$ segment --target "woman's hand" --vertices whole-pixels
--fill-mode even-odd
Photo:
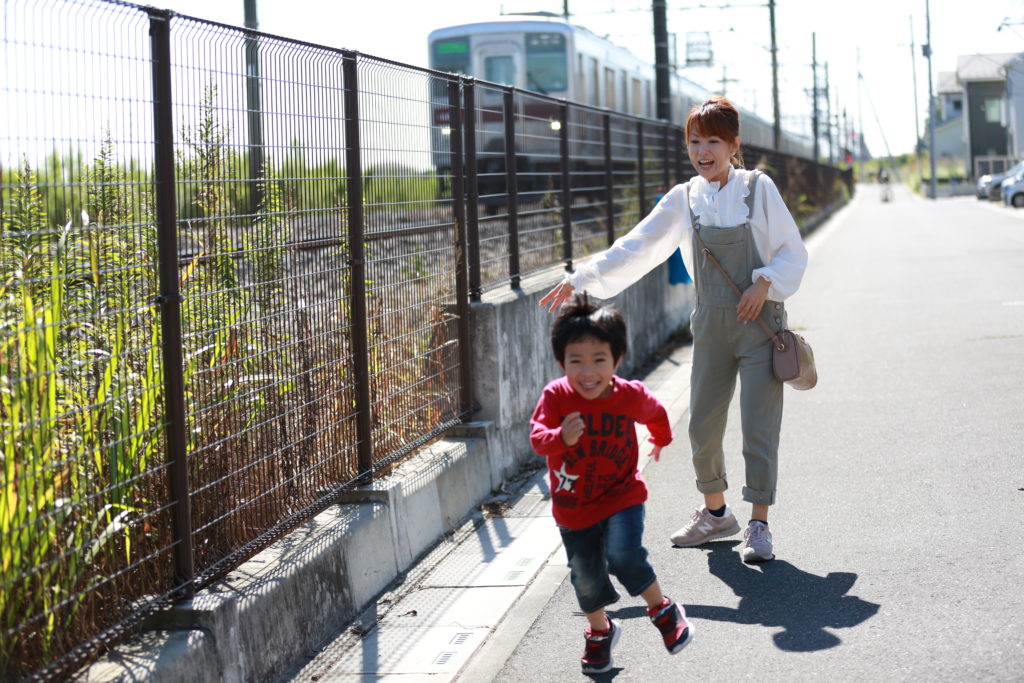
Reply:
[[[562,303],[569,299],[574,294],[574,287],[567,282],[563,281],[551,290],[538,302],[541,307],[548,306],[549,312],[555,312],[560,307]]]
[[[768,294],[770,283],[766,278],[759,277],[757,281],[744,291],[736,308],[738,314],[737,321],[745,323],[756,319],[760,313]]]
[[[660,453],[663,447],[656,445],[652,447],[652,448],[649,454],[649,457],[653,458],[656,463],[660,460]]]

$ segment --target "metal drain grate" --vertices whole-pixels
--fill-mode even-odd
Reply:
[[[447,664],[456,653],[452,652],[442,652],[437,655],[432,663],[433,665],[442,666]]]

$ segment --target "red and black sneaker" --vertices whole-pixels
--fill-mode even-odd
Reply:
[[[661,633],[666,648],[670,654],[676,654],[692,641],[693,627],[686,619],[684,610],[676,603],[666,596],[660,607],[647,609],[651,620]]]
[[[586,646],[584,654],[581,660],[583,674],[596,674],[608,672],[613,667],[612,654],[612,649],[618,641],[621,632],[617,622],[608,618],[609,628],[605,631],[593,631],[588,627],[585,633]]]

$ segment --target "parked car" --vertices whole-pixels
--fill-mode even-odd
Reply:
[[[980,176],[979,176],[976,182],[976,196],[979,200],[988,199],[990,188],[993,183],[1001,183],[1001,182],[1005,174],[985,174]]]
[[[1009,178],[1012,178],[1024,171],[1024,162],[1020,162],[1003,173],[991,174],[986,174],[979,177],[976,184],[976,195],[978,199],[988,199],[994,201],[1000,201],[1002,198],[1001,190],[1003,181]]]
[[[1001,185],[1002,200],[1005,205],[1020,208],[1024,208],[1024,175],[1018,174],[1010,178],[1005,179]]]

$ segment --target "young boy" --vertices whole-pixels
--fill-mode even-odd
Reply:
[[[645,424],[651,432],[652,455],[657,461],[661,448],[671,442],[673,435],[665,408],[640,381],[626,381],[615,375],[627,348],[626,322],[617,310],[592,304],[584,294],[563,305],[553,324],[551,339],[555,358],[566,375],[547,384],[531,419],[531,442],[535,451],[547,460],[554,518],[560,529],[578,602],[589,623],[582,663],[583,673],[605,673],[612,668],[611,651],[620,636],[620,625],[606,616],[604,608],[620,599],[608,576],[612,573],[632,596],[640,595],[646,602],[651,620],[660,631],[667,650],[674,655],[690,642],[693,631],[682,608],[662,593],[642,542],[646,485],[638,470],[638,447],[635,423]]]

